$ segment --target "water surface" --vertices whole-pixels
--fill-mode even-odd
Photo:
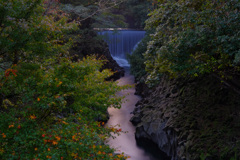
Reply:
[[[130,121],[129,121],[132,115],[133,114],[130,114],[134,109],[136,103],[140,100],[139,96],[134,95],[135,91],[135,88],[131,88],[126,90],[125,90],[118,93],[118,95],[125,95],[126,97],[123,102],[122,105],[121,109],[118,109],[110,107],[108,110],[109,114],[110,114],[110,118],[106,125],[110,126],[114,126],[118,124],[119,124],[122,131],[127,131],[127,133],[120,133],[122,134],[113,139],[109,138],[107,143],[113,148],[117,149],[116,153],[120,153],[124,152],[126,156],[130,156],[129,160],[157,160],[154,158],[141,148],[138,147],[135,138],[135,128]],[[121,85],[130,84],[134,84],[134,77],[128,73],[130,72],[127,70],[125,76],[118,80],[118,84]]]

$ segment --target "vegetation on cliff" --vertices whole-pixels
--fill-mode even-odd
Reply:
[[[166,121],[165,131],[168,128],[175,130],[178,140],[178,149],[174,146],[177,156],[189,159],[205,159],[206,157],[214,159],[238,159],[240,155],[238,151],[240,147],[239,142],[239,100],[239,69],[240,41],[239,37],[240,7],[240,3],[238,0],[226,1],[222,0],[218,1],[202,0],[182,0],[178,1],[172,0],[153,0],[154,8],[150,14],[146,24],[146,29],[154,32],[150,34],[151,38],[147,43],[147,48],[140,46],[130,58],[130,63],[136,65],[136,59],[141,62],[132,68],[137,76],[143,74],[142,70],[145,66],[147,76],[146,81],[150,86],[155,86],[154,92],[142,101],[141,110],[141,116],[135,119],[142,119],[141,125],[146,128],[150,126],[149,121],[154,125],[155,120],[149,120],[144,121],[144,117],[149,118],[153,117],[151,113],[157,113],[156,117],[163,118],[157,122]],[[150,132],[149,136],[155,135],[160,131],[152,133],[151,128],[144,132]],[[166,86],[161,86],[163,81]]]
[[[115,155],[113,150],[109,146],[104,144],[105,139],[110,136],[110,132],[117,133],[122,132],[113,128],[106,128],[102,127],[107,107],[111,105],[115,107],[120,107],[121,97],[114,96],[116,92],[124,88],[111,81],[104,80],[112,74],[109,70],[99,70],[106,61],[98,60],[93,56],[84,58],[74,62],[68,52],[74,41],[68,38],[69,34],[79,30],[75,21],[68,18],[68,14],[59,9],[58,1],[24,0],[2,0],[0,3],[0,115],[0,159],[90,159],[125,159],[124,155]]]
[[[145,20],[147,19],[147,15],[148,13],[153,7],[150,0],[128,0],[124,3],[121,3],[118,7],[113,10],[113,13],[121,15],[125,18],[125,22],[126,22],[128,26],[127,26],[128,28],[143,29],[145,26]]]
[[[113,10],[119,6],[121,4],[127,0],[110,1],[108,0],[95,1],[97,0],[81,0],[83,1],[75,0],[60,0],[60,2],[64,3],[63,9],[68,12],[78,17],[78,21],[79,20],[81,24],[82,22],[90,27],[101,28],[113,28],[126,27],[127,25],[124,20],[124,18],[121,14],[117,14],[113,13]],[[88,23],[83,22],[88,20]]]
[[[130,72],[131,70],[131,74],[133,74],[136,80],[139,80],[147,74],[145,68],[145,61],[143,53],[145,53],[147,49],[147,44],[151,39],[149,33],[146,33],[145,37],[139,42],[137,47],[132,53],[127,55],[128,60],[131,65]]]
[[[146,70],[150,73],[149,80],[159,77],[159,74],[166,73],[172,76],[187,75],[198,76],[199,74],[210,73],[215,73],[220,76],[229,78],[229,75],[239,70],[239,56],[240,42],[239,38],[240,4],[238,0],[233,0],[227,2],[223,0],[217,1],[204,0],[198,1],[193,0],[176,1],[172,0],[168,1],[163,0],[159,0],[155,10],[150,13],[150,17],[146,22],[146,29],[150,29],[154,28],[156,33],[152,34],[152,39],[148,44],[148,49],[145,54],[146,64]]]

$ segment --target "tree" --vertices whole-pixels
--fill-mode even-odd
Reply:
[[[201,74],[210,73],[214,73],[220,77],[229,78],[232,73],[239,70],[240,54],[239,24],[240,16],[240,4],[238,0],[228,1],[217,1],[203,0],[199,1],[195,0],[191,1],[190,0],[178,1],[172,0],[168,1],[162,0],[158,0],[157,8],[150,13],[150,17],[146,22],[147,24],[146,29],[150,29],[154,28],[156,33],[152,34],[152,39],[148,44],[148,49],[145,55],[147,72],[149,72],[152,79],[157,79],[162,73],[166,73],[172,76],[187,75],[197,76]]]
[[[62,43],[64,33],[68,32],[72,29],[76,28],[76,23],[67,23],[67,18],[65,13],[61,12],[56,13],[52,10],[48,10],[49,14],[46,14],[46,9],[47,5],[45,5],[39,0],[32,1],[28,0],[20,1],[6,1],[4,0],[0,2],[1,19],[0,30],[1,34],[0,39],[0,44],[1,62],[10,62],[16,64],[19,60],[26,61],[30,61],[34,59],[41,58],[48,56],[53,56],[60,53],[65,54],[70,44],[69,42]]]
[[[147,13],[148,15],[149,10],[153,9],[152,8],[151,2],[148,0],[129,0],[124,3],[121,3],[117,8],[113,10],[113,13],[120,14],[124,16],[128,25],[129,28],[143,29],[145,25],[145,23],[144,23],[147,18]]]
[[[236,111],[239,105],[238,99],[239,95],[239,67],[240,61],[239,57],[240,51],[239,27],[240,17],[240,2],[237,0],[228,1],[220,0],[159,0],[157,4],[155,2],[155,9],[150,13],[150,17],[146,22],[146,29],[154,29],[154,33],[151,35],[151,39],[148,43],[148,48],[144,55],[147,73],[149,74],[148,81],[151,84],[159,84],[160,80],[166,82],[166,77],[177,78],[172,82],[168,82],[178,88],[180,92],[178,96],[173,98],[173,103],[168,106],[182,110],[176,115],[174,115],[173,121],[169,123],[178,133],[180,141],[186,140],[182,151],[178,150],[177,152],[187,159],[207,159],[210,157],[214,159],[237,159],[239,156],[239,140],[233,142],[230,137],[238,137],[239,127],[230,124],[239,123],[239,119],[235,118],[230,123],[226,123],[221,115],[219,119],[209,119],[204,117],[210,116],[213,117],[223,114],[230,118]],[[229,106],[233,106],[233,110],[229,113],[222,111],[221,108],[227,109],[232,108]],[[213,129],[219,130],[226,129],[226,131],[216,133],[209,131]],[[213,123],[205,128],[198,124],[206,124],[209,122]],[[181,135],[190,133],[191,131],[192,136],[187,138]],[[191,125],[187,125],[186,119],[189,118]],[[195,126],[193,123],[197,122],[196,129],[188,126]],[[238,93],[233,93],[226,85]],[[204,139],[206,139],[211,143],[205,143]],[[184,123],[179,123],[181,118]],[[229,99],[223,99],[229,95]],[[205,123],[201,120],[207,119]],[[220,109],[219,113],[214,112]],[[220,139],[225,136],[222,142]],[[179,126],[184,127],[179,130]],[[217,77],[221,82],[215,79]],[[190,77],[199,77],[200,78],[192,78]],[[224,90],[223,94],[220,93]]]
[[[114,14],[112,13],[112,9],[113,9],[120,5],[120,4],[125,2],[127,0],[118,0],[120,1],[112,0],[105,0],[95,1],[97,0],[86,1],[68,0],[61,0],[61,1],[64,5],[62,6],[64,10],[78,17],[78,21],[83,24],[85,20],[93,19],[93,20],[96,24],[93,26],[98,28],[105,27],[114,27],[123,26],[125,25],[123,21],[124,21],[123,17],[120,15]]]
[[[10,0],[1,0],[0,6],[0,75],[0,159],[89,159],[89,157],[93,157],[97,159],[114,159],[121,160],[126,158],[123,154],[119,155],[115,155],[113,150],[109,146],[104,144],[105,139],[111,135],[110,132],[117,133],[122,132],[113,127],[107,128],[102,127],[106,118],[106,110],[109,105],[119,108],[122,98],[115,95],[116,92],[127,87],[121,87],[112,81],[108,82],[104,80],[112,74],[109,70],[99,71],[104,62],[103,60],[97,60],[95,56],[85,58],[72,63],[72,58],[68,54],[68,50],[73,41],[66,39],[66,34],[73,32],[77,27],[75,21],[68,19],[67,14],[60,10],[58,2],[54,0],[45,1],[37,0]]]

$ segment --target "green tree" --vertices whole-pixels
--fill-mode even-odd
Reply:
[[[178,98],[174,98],[177,102],[171,107],[178,108],[176,106],[183,103],[185,110],[173,118],[173,127],[179,128],[178,124],[188,126],[179,132],[179,137],[185,139],[180,135],[187,133],[196,131],[192,137],[200,140],[195,140],[191,142],[187,140],[183,155],[192,159],[204,159],[213,156],[213,159],[238,159],[239,155],[239,141],[232,142],[230,138],[225,138],[229,135],[233,137],[237,136],[239,130],[238,126],[231,126],[227,123],[223,123],[222,117],[218,120],[209,120],[215,123],[207,128],[195,127],[198,129],[193,129],[184,123],[188,117],[192,117],[196,118],[195,112],[200,119],[206,116],[218,116],[222,113],[232,117],[232,114],[222,112],[220,108],[231,108],[226,104],[232,104],[234,107],[233,112],[237,112],[238,102],[234,103],[230,102],[240,93],[234,85],[239,86],[236,82],[233,86],[230,82],[233,76],[238,81],[240,58],[239,60],[240,48],[239,30],[240,14],[240,0],[234,0],[230,1],[218,0],[158,0],[153,2],[155,9],[150,13],[150,17],[146,22],[146,29],[154,29],[154,33],[151,35],[151,39],[148,43],[147,51],[144,54],[146,69],[148,73],[148,81],[152,84],[159,84],[161,77],[177,77],[176,84],[182,92]],[[207,77],[216,77],[233,89],[237,92],[230,96],[225,105],[224,102],[218,102],[213,99],[222,99],[226,94],[221,95],[219,91],[214,94],[214,89],[221,90],[222,86],[219,84],[212,84],[205,80]],[[189,88],[193,84],[202,86],[206,90],[203,92],[197,87],[193,87],[193,92],[189,92]],[[217,130],[226,129],[226,131],[211,134],[210,132],[214,127]],[[213,96],[201,97],[207,94],[213,94]],[[220,110],[220,114],[216,114],[214,110]],[[194,79],[193,83],[185,79]],[[182,119],[184,122],[180,124],[178,119]],[[222,122],[222,124],[216,127],[213,126]],[[224,134],[217,138],[218,133]],[[239,120],[236,118],[236,124],[239,124]],[[189,95],[185,96],[184,92],[186,91]],[[192,96],[192,100],[185,100]],[[204,141],[203,139],[207,139],[210,143]],[[181,104],[178,109],[183,109]],[[190,123],[195,123],[191,118]],[[199,76],[200,78],[189,78]],[[211,85],[210,89],[206,86]],[[212,106],[218,106],[217,109]],[[194,110],[189,113],[188,110]],[[224,137],[221,143],[221,137]],[[198,98],[197,102],[193,101]],[[227,143],[228,139],[231,142]]]
[[[114,14],[112,10],[118,6],[123,3],[126,3],[125,0],[112,1],[108,0],[104,0],[98,1],[95,0],[87,1],[67,0],[60,0],[66,5],[62,5],[62,7],[66,12],[71,13],[74,17],[77,16],[80,24],[84,24],[84,21],[87,21],[88,25],[88,27],[102,28],[125,27],[127,26],[124,22],[124,18],[122,15],[118,14]],[[89,24],[92,24],[92,26],[90,25]]]
[[[147,44],[150,40],[150,33],[146,33],[145,37],[140,41],[137,47],[133,52],[133,53],[128,55],[128,60],[131,66],[130,70],[133,75],[135,76],[136,80],[139,80],[147,74],[145,70],[145,66],[146,67],[144,63],[145,62],[144,55],[142,55],[146,52],[147,48]]]
[[[150,17],[146,22],[146,29],[150,29],[154,28],[156,33],[152,34],[152,39],[148,44],[148,49],[145,54],[146,64],[146,70],[150,73],[149,80],[159,79],[158,78],[162,73],[166,73],[172,76],[187,75],[198,76],[199,74],[214,73],[222,77],[230,77],[231,74],[239,69],[240,43],[239,34],[240,8],[240,4],[238,0],[226,1],[222,0],[218,1],[203,0],[199,1],[195,0],[186,0],[176,1],[172,0],[168,1],[163,0],[159,0],[156,6],[156,9],[150,13]]]
[[[112,128],[106,128],[102,127],[107,108],[111,105],[115,107],[119,107],[122,98],[118,96],[114,93],[126,87],[120,87],[114,82],[108,82],[104,80],[112,74],[107,70],[100,72],[99,70],[103,62],[89,57],[82,61],[73,63],[69,58],[56,58],[49,61],[38,63],[20,63],[0,73],[1,81],[0,87],[3,101],[0,107],[0,159],[7,159],[86,159],[90,157],[101,159],[125,159],[125,155],[113,155],[114,150],[104,144],[105,139],[110,136],[110,132],[118,133],[122,131]]]
[[[11,62],[15,64],[20,61],[30,61],[34,59],[41,59],[48,56],[54,56],[61,53],[65,54],[70,45],[70,41],[62,43],[64,33],[69,32],[76,27],[76,23],[67,23],[67,18],[64,13],[58,12],[54,9],[48,9],[49,5],[45,4],[40,0],[30,1],[31,0],[17,1],[10,1],[4,0],[0,2],[0,15],[1,13],[0,30],[1,34],[0,39],[0,59],[1,63],[6,62]]]
[[[109,70],[99,70],[104,63],[104,60],[98,60],[94,57],[87,57],[74,63],[68,53],[68,49],[72,46],[72,41],[66,38],[66,34],[72,33],[77,27],[75,21],[68,19],[67,14],[60,10],[58,2],[54,0],[47,1],[35,0],[10,0],[12,1],[2,0],[0,3],[0,63],[1,67],[0,74],[0,159],[90,159],[126,159],[125,155],[117,155],[113,154],[114,150],[104,143],[105,139],[111,135],[111,132],[118,134],[122,131],[113,127],[107,128],[102,127],[105,120],[107,107],[111,105],[118,108],[123,97],[117,97],[115,93],[120,90],[126,88],[126,86],[120,87],[114,82],[104,80],[112,74]]]
[[[129,28],[132,28],[143,29],[145,25],[145,23],[144,23],[147,18],[148,11],[152,9],[152,6],[149,0],[129,0],[125,2],[120,4],[117,8],[112,11],[115,13],[120,14],[124,16]]]

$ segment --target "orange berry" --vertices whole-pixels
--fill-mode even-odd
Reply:
[[[55,141],[52,142],[53,145],[57,145],[59,143]]]
[[[54,137],[58,140],[56,141],[60,141],[61,138],[58,136]]]
[[[13,123],[12,125],[9,125],[9,128],[13,128],[14,127]]]
[[[5,138],[6,138],[6,136],[3,132],[2,134],[2,137]]]
[[[38,118],[34,115],[30,115],[30,119],[33,119],[31,120]]]

